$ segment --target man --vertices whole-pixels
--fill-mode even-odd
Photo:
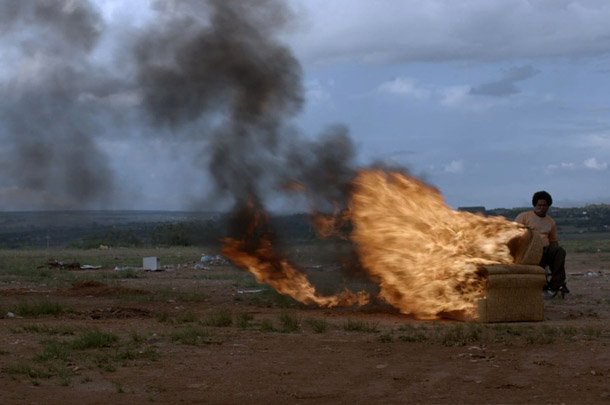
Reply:
[[[540,235],[543,241],[544,248],[540,266],[544,268],[548,265],[551,274],[551,278],[546,284],[544,288],[546,295],[551,298],[555,296],[559,291],[563,297],[569,291],[565,283],[566,278],[565,271],[565,260],[566,252],[558,243],[556,222],[546,213],[552,204],[552,197],[547,191],[537,191],[532,198],[533,211],[529,211],[521,213],[516,217],[515,221],[522,224],[536,232]]]

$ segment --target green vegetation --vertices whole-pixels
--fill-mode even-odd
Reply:
[[[68,312],[72,312],[72,309],[66,307],[59,303],[45,300],[44,301],[32,302],[21,302],[11,309],[9,311],[23,317],[38,317],[48,315],[57,316]]]
[[[11,332],[16,333],[36,333],[50,335],[74,335],[76,330],[74,327],[62,325],[58,326],[51,326],[43,324],[27,324],[17,327],[11,328]]]
[[[449,327],[436,329],[439,341],[445,346],[463,346],[467,344],[478,342],[482,339],[482,326],[475,324],[469,324],[465,326],[461,324],[457,324]]]
[[[20,333],[33,333],[53,336],[53,339],[45,339],[40,342],[40,351],[34,353],[30,360],[26,359],[2,367],[2,371],[14,378],[19,375],[29,378],[33,385],[40,385],[40,379],[48,379],[55,378],[59,385],[66,386],[71,385],[71,378],[76,375],[74,369],[74,364],[78,364],[80,369],[97,368],[103,371],[112,372],[120,366],[126,366],[138,360],[155,361],[159,358],[156,348],[146,344],[146,339],[140,335],[132,333],[132,340],[122,339],[113,333],[92,329],[82,330],[77,337],[71,337],[73,333],[66,334],[59,330],[41,325],[33,324],[14,329]]]
[[[233,318],[231,312],[224,310],[219,310],[219,311],[209,314],[204,321],[204,325],[208,326],[217,327],[227,327],[231,326],[233,322]]]
[[[320,319],[310,318],[305,321],[307,325],[311,327],[315,334],[316,333],[323,333],[327,331],[328,327],[328,322],[324,319]]]
[[[268,319],[263,319],[260,324],[260,331],[265,332],[275,332],[276,330],[274,326],[272,321]]]
[[[280,324],[280,328],[279,331],[283,333],[293,333],[299,331],[300,327],[299,319],[293,316],[288,313],[284,312],[279,315],[278,319]]]
[[[405,342],[420,342],[428,340],[427,330],[425,328],[408,325],[403,325],[398,328],[399,334],[398,339]]]
[[[241,313],[237,315],[237,318],[236,323],[238,327],[242,329],[246,329],[249,328],[254,317],[252,314],[246,313]]]
[[[192,345],[196,346],[204,344],[219,343],[219,341],[214,339],[214,335],[207,329],[197,326],[189,326],[185,328],[171,333],[170,337],[172,341],[187,345]]]
[[[78,338],[72,342],[72,347],[78,350],[109,347],[119,340],[118,336],[111,333],[104,332],[97,330],[90,330],[85,332]]]
[[[355,332],[376,333],[380,331],[379,330],[376,323],[370,323],[362,321],[356,320],[348,319],[343,326],[344,331]]]
[[[190,310],[179,315],[176,320],[179,323],[189,323],[196,322],[198,319],[196,315],[192,312]]]

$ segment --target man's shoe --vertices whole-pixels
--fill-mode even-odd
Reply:
[[[563,285],[559,287],[558,291],[559,291],[563,299],[566,296],[564,295],[570,293],[570,292],[565,283]]]
[[[544,291],[544,299],[549,300],[554,298],[558,293],[558,291],[553,290],[549,288],[546,288]]]

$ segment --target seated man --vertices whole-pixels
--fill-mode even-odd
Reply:
[[[532,203],[534,210],[520,213],[514,220],[537,232],[541,236],[544,246],[543,255],[539,266],[545,268],[548,264],[551,274],[551,278],[544,287],[545,292],[549,297],[553,297],[559,292],[563,295],[570,292],[565,283],[566,278],[565,269],[565,259],[566,253],[564,249],[558,245],[556,222],[551,217],[547,215],[547,211],[552,204],[552,197],[547,191],[539,191],[533,194]]]

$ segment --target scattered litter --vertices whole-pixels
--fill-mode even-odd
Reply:
[[[221,255],[211,255],[203,254],[201,257],[200,262],[206,265],[218,266],[229,265],[230,263],[226,258]]]
[[[207,266],[200,262],[194,265],[194,269],[201,270],[210,270],[210,267]]]
[[[142,270],[142,268],[141,267],[127,266],[115,266],[114,271],[121,271],[138,270]]]
[[[99,265],[82,265],[81,264],[80,269],[87,270],[93,270],[100,269],[103,267]]]
[[[263,289],[244,289],[240,290],[237,290],[237,293],[240,294],[246,294],[259,293],[263,291]]]
[[[15,318],[15,314],[12,312],[7,312],[6,317],[11,318]]]
[[[596,277],[604,276],[603,275],[602,271],[588,271],[585,273],[568,273],[568,275],[573,276]]]
[[[49,259],[45,265],[38,266],[39,270],[41,268],[47,267],[49,268],[68,269],[80,269],[81,265],[77,262],[73,262],[65,263],[64,262],[53,259]]]

